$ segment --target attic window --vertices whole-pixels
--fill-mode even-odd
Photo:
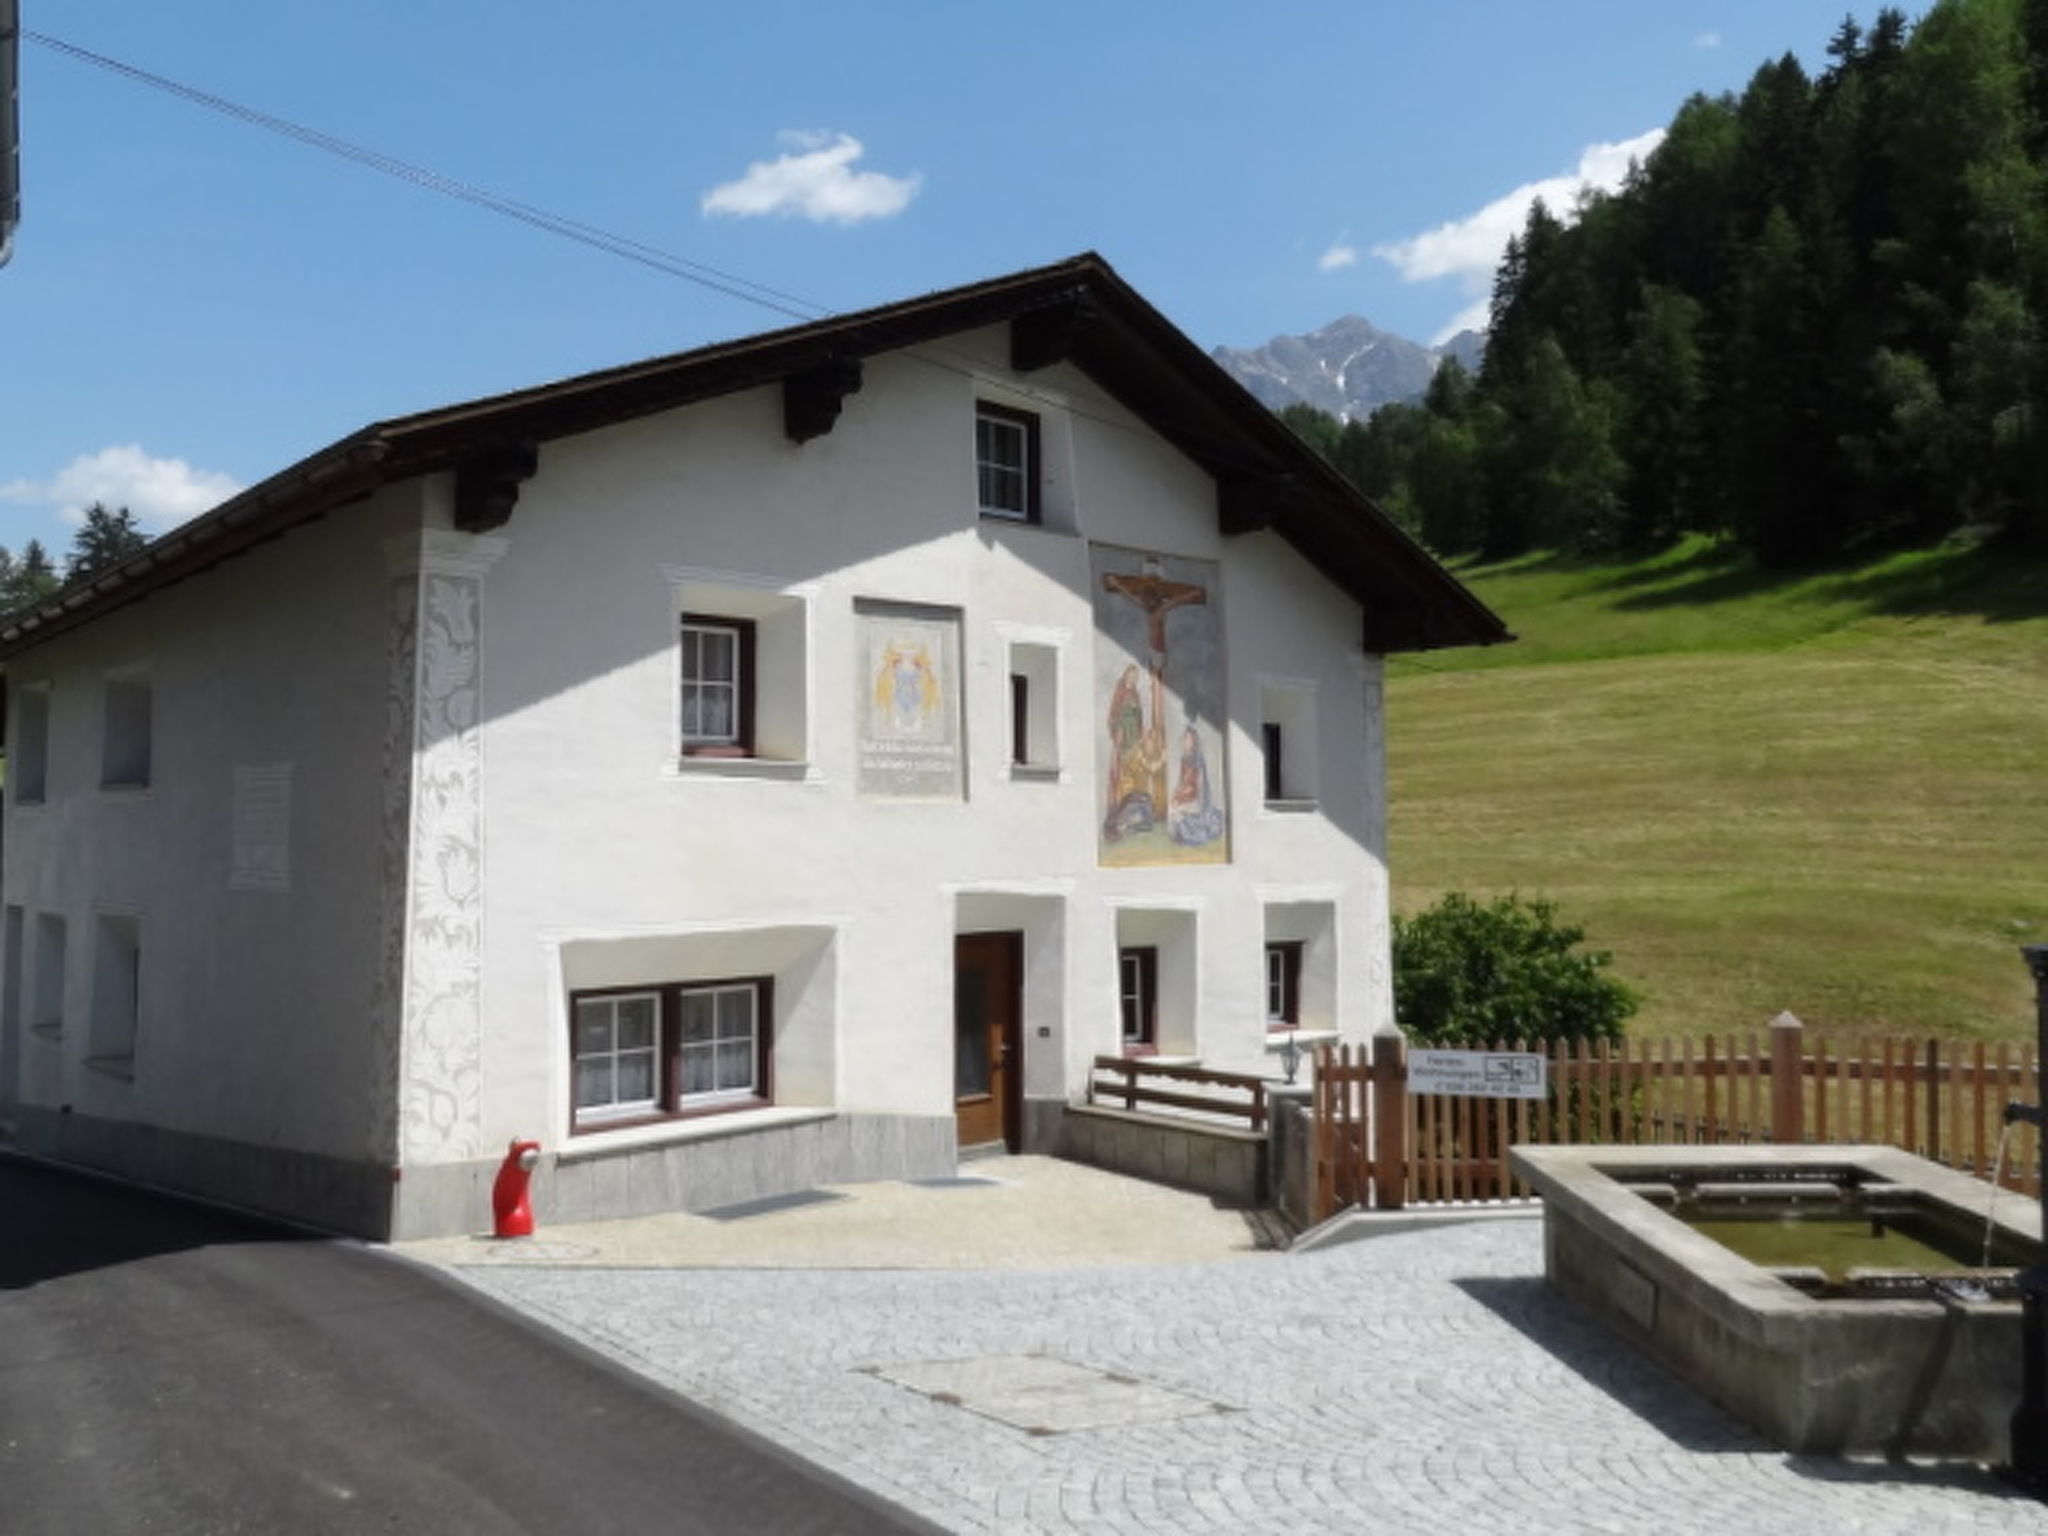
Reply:
[[[985,517],[1036,524],[1041,520],[1039,485],[1039,420],[1036,414],[980,401],[976,408],[976,458],[980,515]]]

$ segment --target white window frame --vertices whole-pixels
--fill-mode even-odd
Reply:
[[[570,1131],[577,1134],[772,1105],[774,1006],[773,977],[760,975],[707,980],[667,981],[572,991],[569,998]],[[618,1046],[619,1005],[632,1002],[648,1004],[653,1016],[653,1039],[648,1045]],[[618,1097],[618,1063],[627,1056],[645,1058],[651,1076],[651,1094],[627,1099]],[[602,1102],[583,1104],[583,1067],[596,1062],[611,1062],[612,1097]],[[610,1031],[609,1049],[583,1051],[581,1034],[587,1010],[607,1009]],[[738,1042],[745,1042],[746,1077],[718,1080],[720,1054]],[[686,1018],[694,1001],[709,998],[713,1006],[711,1034],[693,1040]],[[708,1088],[685,1091],[690,1059],[706,1053],[711,1057],[713,1078]],[[741,1028],[728,1028],[727,1008],[739,998],[745,998]]]
[[[660,1114],[663,1079],[663,999],[658,989],[580,996],[572,1001],[571,1027],[572,1119],[577,1129],[586,1129],[612,1122],[645,1118]],[[618,1043],[620,1006],[635,1001],[648,1003],[652,1010],[652,1035],[649,1045],[621,1048]],[[645,1098],[623,1099],[618,1096],[619,1066],[622,1058],[645,1055],[652,1090]],[[610,1046],[607,1050],[586,1053],[581,1047],[584,1008],[603,1008],[609,1015]],[[586,1105],[583,1101],[583,1069],[587,1063],[608,1062],[613,1093],[606,1101]]]
[[[1123,945],[1118,952],[1118,984],[1120,1041],[1127,1055],[1157,1051],[1159,1034],[1158,995],[1159,950],[1154,944]]]
[[[754,1101],[766,1097],[761,1077],[761,987],[753,982],[681,986],[678,991],[676,1107],[681,1111],[737,1101]],[[722,1049],[743,1038],[746,1046],[747,1079],[740,1083],[718,1082]],[[693,1001],[709,999],[712,1009],[712,1033],[707,1039],[691,1039],[688,1017]],[[686,1089],[693,1052],[709,1055],[712,1064],[713,1086],[692,1093]],[[743,1034],[722,1035],[728,1000],[745,999],[745,1028]]]
[[[1038,524],[1042,519],[1039,473],[1041,426],[1038,413],[978,398],[975,409],[975,461],[978,510],[982,517],[1021,524]],[[1014,487],[1014,501],[1001,493]]]
[[[1268,940],[1265,946],[1265,1018],[1269,1030],[1297,1028],[1300,1022],[1300,985],[1305,946],[1300,940]]]
[[[812,761],[815,662],[813,608],[820,589],[817,583],[788,583],[773,577],[673,566],[661,567],[668,589],[669,676],[668,735],[661,770],[665,777],[700,775],[810,780],[820,776]],[[680,627],[683,618],[710,623],[725,621],[753,626],[746,747],[689,751],[683,735],[683,650]]]
[[[756,678],[754,626],[751,621],[688,612],[680,617],[678,641],[679,697],[681,751],[685,756],[715,753],[751,757]],[[723,689],[729,693],[729,730],[717,733],[691,729],[690,706],[694,689],[701,707],[704,690]],[[722,640],[730,652],[729,676],[709,677],[702,665],[706,639]],[[690,657],[693,639],[699,665],[693,670]]]

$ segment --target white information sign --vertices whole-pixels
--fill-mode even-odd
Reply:
[[[1486,1098],[1542,1099],[1547,1091],[1546,1058],[1539,1053],[1412,1049],[1408,1058],[1408,1088],[1411,1093]]]

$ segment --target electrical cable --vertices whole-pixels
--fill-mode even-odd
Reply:
[[[462,201],[587,246],[802,322],[826,318],[831,312],[824,307],[739,276],[488,191],[298,123],[241,104],[39,32],[23,29],[20,36],[44,47],[234,119],[321,150],[421,188]]]
[[[418,165],[169,78],[62,39],[24,28],[20,37],[58,53],[238,121],[322,151],[425,190],[437,193],[721,294],[806,324],[832,318],[839,312],[787,292],[463,182]],[[1094,411],[1021,380],[1005,380],[1005,390],[1111,429],[1139,435],[1145,429],[1128,421]],[[977,381],[987,375],[977,361],[935,340],[901,349],[901,355],[941,371]]]
[[[722,294],[805,323],[830,318],[837,312],[814,302],[722,270],[474,186],[339,137],[245,105],[52,36],[26,29],[20,35],[39,45],[230,118],[323,151],[427,191],[444,195]],[[979,377],[970,360],[952,362],[935,355],[941,346],[904,349],[922,363],[965,377]],[[1089,415],[1026,385],[1008,384],[1013,392],[1064,406],[1075,415]],[[1127,425],[1110,417],[1089,417],[1120,429]]]

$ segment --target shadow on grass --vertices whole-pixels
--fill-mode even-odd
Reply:
[[[1454,1284],[1550,1355],[1687,1452],[1710,1455],[1771,1455],[1774,1445],[1700,1393],[1619,1332],[1557,1294],[1538,1276],[1459,1278]],[[1797,1475],[1820,1482],[1850,1485],[1904,1485],[1965,1489],[1984,1496],[2033,1504],[2033,1498],[1983,1467],[1964,1462],[1895,1462],[1784,1453],[1782,1465]]]
[[[1787,580],[1778,573],[1758,572],[1748,556],[1733,545],[1696,537],[1651,555],[1628,557],[1582,555],[1566,551],[1540,551],[1494,562],[1454,561],[1449,568],[1461,578],[1555,577],[1580,579],[1580,589],[1587,594],[1620,593],[1667,587],[1690,593],[1702,584],[1741,574],[1753,580],[1760,591]]]
[[[1759,567],[1745,555],[1724,546],[1706,545],[1673,562],[1631,566],[1605,585],[1609,591],[1635,591],[1614,603],[1617,610],[1638,612],[1739,601],[1802,587],[1813,600],[1850,606],[1869,616],[1912,617],[1973,617],[1992,623],[2012,622],[2048,615],[2048,559],[1982,547],[1900,553],[1853,569],[1773,570]]]

